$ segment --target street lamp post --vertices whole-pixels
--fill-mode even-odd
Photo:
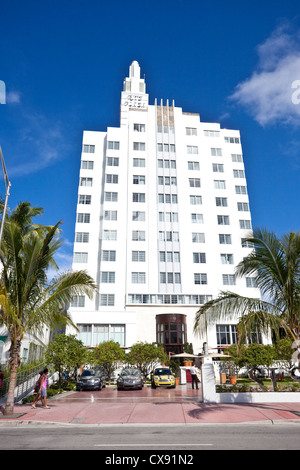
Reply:
[[[4,181],[6,190],[5,197],[5,201],[4,206],[3,213],[0,230],[0,248],[1,246],[4,224],[7,208],[8,198],[9,197],[11,184],[8,178],[8,177],[5,164],[4,159],[1,148],[1,145],[0,148],[0,154],[2,166]]]

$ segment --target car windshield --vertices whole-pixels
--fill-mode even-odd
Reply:
[[[136,369],[126,369],[122,371],[120,375],[123,376],[127,376],[129,375],[134,376],[138,376],[140,375],[140,371]]]
[[[87,370],[85,372],[84,370],[81,376],[82,377],[89,376],[93,376],[95,375],[94,372]]]
[[[155,369],[154,374],[155,375],[171,375],[171,373],[170,369],[164,368],[157,368],[159,369]]]

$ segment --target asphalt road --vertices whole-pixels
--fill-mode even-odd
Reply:
[[[199,450],[298,450],[300,439],[300,426],[298,422],[273,424],[269,423],[232,424],[170,425],[43,425],[11,425],[0,427],[0,450],[92,450],[101,451],[102,459],[108,458],[112,455],[122,455],[123,450],[128,455],[142,455],[144,450],[150,455],[169,455],[177,451],[181,455],[189,455],[194,456],[191,464],[195,464]],[[160,464],[181,463],[176,461],[162,462],[156,462],[151,462],[156,468]],[[119,451],[121,454],[114,454],[113,451]]]

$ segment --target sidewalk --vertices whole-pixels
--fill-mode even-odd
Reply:
[[[260,422],[269,423],[289,421],[300,424],[300,403],[272,403],[250,404],[205,404],[201,402],[201,390],[191,390],[188,386],[178,386],[175,390],[165,389],[159,389],[153,390],[149,387],[145,387],[142,391],[117,391],[115,387],[108,387],[99,392],[71,392],[48,399],[49,409],[43,409],[39,403],[35,409],[31,409],[31,404],[15,405],[13,418],[0,415],[0,426],[27,424],[96,425],[137,424],[173,424],[238,423]]]

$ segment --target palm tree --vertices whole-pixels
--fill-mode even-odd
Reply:
[[[254,332],[259,331],[268,335],[272,331],[278,334],[282,327],[294,341],[300,340],[300,233],[290,233],[279,238],[274,233],[264,229],[255,229],[251,235],[245,240],[253,245],[253,251],[236,266],[236,277],[255,275],[257,284],[261,292],[261,298],[254,298],[244,297],[232,292],[221,292],[218,298],[208,302],[200,308],[196,314],[194,326],[194,332],[200,332],[204,330],[207,321],[215,321],[223,317],[228,317],[233,314],[239,316],[238,331],[239,344],[245,343],[247,338]]]
[[[72,323],[66,314],[66,306],[71,300],[73,295],[80,295],[85,294],[91,298],[95,292],[96,286],[93,280],[85,271],[69,272],[64,273],[48,281],[47,272],[50,268],[58,268],[54,259],[54,255],[63,243],[60,237],[60,222],[53,226],[45,226],[32,223],[32,219],[43,212],[41,208],[33,207],[28,203],[20,203],[5,222],[0,252],[1,271],[0,278],[0,322],[6,326],[9,334],[11,343],[9,354],[10,382],[4,415],[12,414],[14,407],[14,393],[17,371],[21,361],[21,343],[26,333],[39,334],[45,325],[55,327]]]

